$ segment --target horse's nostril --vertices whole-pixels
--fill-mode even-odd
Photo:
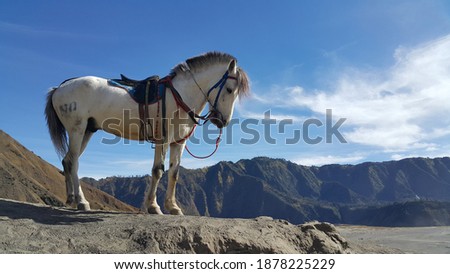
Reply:
[[[211,123],[212,123],[218,127],[218,128],[222,128],[224,125],[223,121],[221,121],[223,120],[215,117],[211,117],[213,118],[210,118]]]

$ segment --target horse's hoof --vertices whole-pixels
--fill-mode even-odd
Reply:
[[[90,206],[89,203],[80,203],[77,205],[77,209],[83,211],[88,211],[90,210]]]
[[[172,209],[170,211],[171,216],[172,215],[177,215],[182,216],[184,215],[181,210],[182,209],[176,208]]]
[[[69,195],[67,196],[66,205],[72,206],[74,203],[75,199],[74,195]]]
[[[147,211],[149,214],[164,215],[159,207],[149,207],[147,210]]]

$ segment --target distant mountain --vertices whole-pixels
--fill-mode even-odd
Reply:
[[[342,222],[346,223],[373,226],[389,226],[401,227],[416,226],[446,226],[450,225],[450,202],[432,201],[410,201],[408,202],[394,203],[389,205],[381,206],[357,206],[343,207],[341,210]]]
[[[109,177],[104,179],[96,180],[92,178],[82,178],[83,181],[103,191],[136,208],[140,208],[143,203],[144,195],[148,182],[150,182],[151,178],[150,176],[137,176],[133,177]]]
[[[387,216],[392,212],[408,206],[409,213],[415,217],[430,214],[438,214],[438,211],[430,209],[441,206],[444,216],[450,216],[450,158],[415,158],[377,163],[366,163],[355,165],[327,165],[320,167],[301,166],[285,160],[259,157],[251,160],[241,160],[236,163],[228,162],[221,162],[211,167],[192,170],[181,168],[179,183],[177,187],[177,199],[186,214],[220,217],[236,217],[247,218],[265,215],[289,220],[294,223],[316,220],[338,223],[384,225],[389,225],[385,220],[391,220],[390,225],[397,225],[396,218]],[[149,176],[131,178],[111,177],[97,181],[91,178],[90,183],[121,200],[138,207],[142,204],[146,184],[151,180]],[[450,219],[430,216],[422,218],[428,222],[418,222],[439,225],[450,224]],[[163,197],[167,182],[166,177],[163,177],[158,193],[159,204],[163,204]],[[416,201],[412,205],[407,201]],[[401,224],[408,224],[402,220]]]
[[[42,159],[27,149],[7,134],[0,129],[0,198],[5,198],[25,202],[38,203],[56,206],[64,206],[66,199],[66,194],[64,177],[59,170]],[[85,195],[93,209],[99,209],[125,211],[136,211],[136,209],[97,189],[87,184],[82,183]]]

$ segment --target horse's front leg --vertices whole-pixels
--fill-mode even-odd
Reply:
[[[168,185],[165,200],[164,206],[166,210],[170,212],[170,214],[175,215],[183,215],[182,211],[177,204],[175,194],[176,188],[176,184],[178,179],[180,163],[181,156],[183,152],[185,145],[184,143],[180,144],[176,143],[170,144],[170,164],[168,176]]]
[[[145,204],[148,213],[153,214],[157,214],[161,215],[163,214],[157,202],[156,195],[158,185],[160,180],[163,175],[164,171],[164,163],[168,145],[166,144],[162,145],[156,145],[155,149],[155,153],[153,166],[152,171],[152,180],[148,194]]]

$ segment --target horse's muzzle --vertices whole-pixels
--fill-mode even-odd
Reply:
[[[224,120],[223,116],[220,112],[216,111],[212,111],[209,118],[210,121],[219,128],[221,128],[225,127],[228,123],[228,122]]]

